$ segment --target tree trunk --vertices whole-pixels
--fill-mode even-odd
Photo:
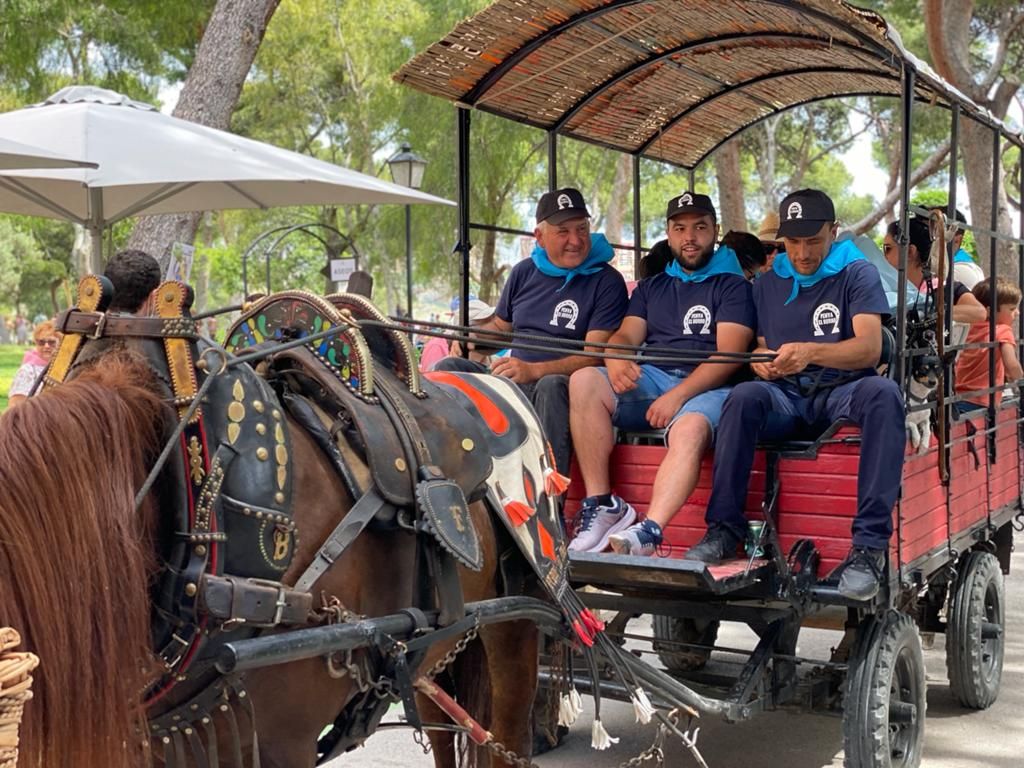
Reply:
[[[627,209],[632,210],[629,204],[629,195],[632,185],[632,159],[631,155],[621,154],[616,163],[611,193],[608,203],[606,222],[604,233],[610,243],[622,243],[623,227]]]
[[[496,254],[496,233],[492,231],[483,231],[483,243],[480,249],[479,298],[483,301],[493,306],[496,302],[497,296],[497,284],[499,272],[496,268],[495,258]]]
[[[227,130],[245,80],[270,21],[281,0],[218,0],[206,28],[173,114],[177,117],[221,130]],[[130,238],[129,247],[144,250],[156,257],[165,269],[173,242],[191,244],[195,237],[201,212],[141,217]]]
[[[739,142],[735,138],[722,146],[714,155],[714,163],[719,191],[719,220],[723,234],[731,230],[749,232],[746,215],[744,192],[739,153]]]
[[[970,204],[970,223],[987,229],[991,228],[992,196],[992,173],[998,173],[1002,179],[1001,167],[993,170],[993,139],[991,130],[970,120],[960,122],[960,140],[963,174],[966,179]],[[1018,262],[1015,245],[999,240],[996,250],[998,275],[1017,282]],[[998,229],[999,234],[1014,235],[1004,184],[999,183],[996,200]],[[987,275],[990,271],[990,237],[977,233],[975,237],[978,260]]]

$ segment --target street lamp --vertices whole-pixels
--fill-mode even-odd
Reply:
[[[411,151],[411,146],[407,143],[403,143],[399,151],[386,161],[394,183],[416,190],[420,189],[424,172],[427,162],[421,157]],[[407,290],[407,315],[411,318],[413,314],[413,287],[412,264],[411,227],[411,206],[406,203],[405,210]]]

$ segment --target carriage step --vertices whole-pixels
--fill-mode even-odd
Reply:
[[[570,552],[570,580],[575,586],[616,587],[689,590],[721,595],[771,581],[775,571],[774,564],[765,559],[739,559],[712,566],[699,562],[677,558],[650,557],[604,553]]]

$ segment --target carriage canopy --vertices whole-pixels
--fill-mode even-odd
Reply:
[[[879,14],[833,0],[498,0],[407,63],[395,76],[398,81],[424,92],[562,135],[693,169],[735,134],[761,120],[801,104],[847,96],[901,96],[906,68],[914,72],[914,97],[919,100],[948,107],[959,103],[964,114],[997,130],[1019,145],[1023,139],[936,75],[929,66],[906,51],[896,33]]]

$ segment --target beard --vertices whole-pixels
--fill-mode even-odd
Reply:
[[[709,263],[715,251],[715,244],[713,241],[702,251],[696,257],[684,256],[681,251],[675,247],[671,247],[672,252],[678,264],[688,271],[696,271],[701,269]]]

